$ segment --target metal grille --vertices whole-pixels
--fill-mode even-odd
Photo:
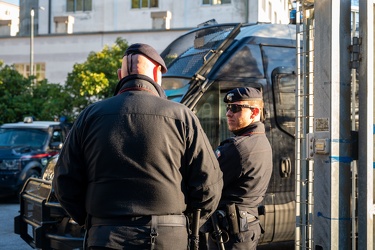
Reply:
[[[313,216],[314,212],[313,195],[313,163],[310,159],[309,152],[307,147],[309,138],[309,134],[313,133],[313,100],[314,95],[313,91],[314,71],[313,65],[314,41],[314,22],[313,18],[314,6],[307,1],[297,1],[297,11],[296,15],[297,21],[297,71],[298,73],[296,90],[296,151],[296,228],[295,243],[296,249],[313,249]]]
[[[32,180],[31,178],[24,189],[24,193],[25,192],[29,195],[36,197],[40,199],[44,199],[48,198],[52,188],[52,183],[42,182],[38,180]]]
[[[166,63],[168,70],[167,74],[162,75],[165,77],[172,76],[178,76],[191,78],[203,64],[205,59],[208,59],[212,50],[216,50],[219,46],[236,26],[237,25],[218,25],[216,26],[204,27],[195,31],[182,36],[174,41],[161,55]]]
[[[43,223],[43,208],[42,206],[48,197],[50,193],[52,188],[51,183],[38,179],[30,178],[26,183],[24,188],[22,192],[22,198],[24,202],[22,203],[23,209],[23,214],[24,218],[39,224]]]
[[[42,213],[42,203],[39,203],[33,200],[25,200],[24,205],[24,215],[23,213],[24,218],[37,223],[40,224],[41,224],[43,220]]]

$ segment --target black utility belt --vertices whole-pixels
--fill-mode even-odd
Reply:
[[[222,217],[222,227],[232,234],[237,234],[240,232],[244,232],[249,230],[249,226],[252,223],[259,222],[258,217],[248,212],[243,210],[234,204],[230,204],[226,205],[225,210],[217,210],[216,212],[219,218]]]
[[[146,216],[123,216],[107,218],[99,217],[91,217],[91,226],[118,226],[125,225],[123,226],[142,225],[151,225],[151,223],[156,223],[160,226],[187,226],[186,215],[148,215]]]

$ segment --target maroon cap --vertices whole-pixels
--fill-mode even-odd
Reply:
[[[148,58],[149,59],[160,65],[162,69],[161,70],[162,73],[166,73],[167,72],[167,68],[164,61],[154,48],[149,45],[140,43],[135,43],[137,44],[133,44],[130,46],[128,48],[125,52],[124,55],[125,56],[133,54],[141,54]]]

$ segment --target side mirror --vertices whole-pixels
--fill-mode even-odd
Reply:
[[[62,148],[63,144],[62,142],[52,142],[53,143],[50,143],[49,147],[51,148],[49,149],[60,150]]]

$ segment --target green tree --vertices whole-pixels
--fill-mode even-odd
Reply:
[[[11,66],[5,65],[0,60],[0,120],[0,124],[7,122],[14,122],[22,120],[24,116],[32,110],[32,106],[30,103],[30,99],[32,98],[31,91],[31,85],[32,81],[30,79],[26,79]]]
[[[46,79],[39,82],[35,82],[33,77],[29,78],[24,77],[12,66],[5,65],[0,60],[0,124],[14,122],[22,121],[25,116],[33,116],[37,120],[53,120],[57,117],[64,116],[71,119],[73,117],[71,96],[65,90],[61,85],[48,83]]]
[[[95,102],[112,96],[118,81],[117,74],[117,69],[121,67],[121,62],[123,53],[128,48],[128,44],[125,39],[117,38],[114,45],[110,47],[106,45],[101,52],[91,52],[85,62],[80,64],[75,64],[72,72],[68,74],[67,80],[65,85],[65,89],[72,97],[72,105],[77,113],[83,110],[88,105]]]
[[[33,96],[30,102],[33,109],[31,114],[36,117],[40,120],[53,120],[59,117],[64,116],[68,118],[71,122],[74,116],[72,102],[72,98],[70,94],[66,92],[64,87],[59,84],[48,83],[47,80],[43,80],[32,86],[32,90]]]
[[[26,116],[33,116],[38,120],[51,120],[61,116],[66,116],[72,122],[80,112],[88,105],[95,102],[112,96],[118,81],[117,74],[117,69],[121,67],[121,61],[123,53],[128,47],[128,43],[123,39],[117,38],[113,47],[105,46],[101,52],[91,52],[85,62],[81,64],[75,64],[72,72],[68,74],[67,80],[65,86],[58,84],[48,83],[47,79],[36,83],[34,77],[26,78],[16,71],[14,67],[5,65],[1,60],[0,63],[0,124],[7,122],[17,122],[22,120]]]

